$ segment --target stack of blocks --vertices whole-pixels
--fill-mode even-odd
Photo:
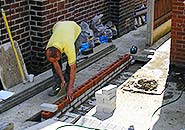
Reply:
[[[112,114],[116,107],[116,92],[117,86],[115,85],[109,85],[101,89],[95,93],[96,101],[96,113],[99,114]]]

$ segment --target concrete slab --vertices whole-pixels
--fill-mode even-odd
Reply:
[[[123,90],[137,92],[152,94],[161,94],[163,91],[165,87],[166,81],[168,75],[169,67],[168,69],[169,63],[169,61],[171,40],[169,40],[163,44],[160,48],[156,50],[155,54],[151,60],[141,69],[139,70],[130,78],[122,85],[119,87]],[[156,89],[148,90],[141,89],[143,85],[144,84],[142,84],[138,82],[142,80],[148,80],[145,82],[152,82],[146,87],[154,87],[152,86],[156,85]],[[157,84],[154,84],[155,83]]]
[[[0,62],[0,77],[3,87],[3,88],[7,90],[9,88],[13,87],[18,84],[23,82],[23,81],[20,70],[18,66],[18,64],[13,48],[11,42],[0,45],[0,61],[4,61],[2,62]],[[15,40],[15,46],[21,65],[22,69],[26,79],[24,80],[26,80],[28,75],[27,70],[24,63],[24,59],[23,58],[19,47],[17,42]]]

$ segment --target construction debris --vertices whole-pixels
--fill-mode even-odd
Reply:
[[[127,85],[126,83],[124,86],[126,88],[130,88],[135,89],[133,88],[140,90],[148,92],[146,91],[150,92],[153,91],[157,91],[158,83],[156,80],[152,79],[147,79],[143,78],[145,79],[141,79],[134,81],[129,81]]]
[[[153,78],[153,80],[142,79],[138,80],[138,81],[134,86],[139,89],[144,89],[145,91],[149,91],[156,90],[156,89],[158,85],[157,80],[156,82]]]

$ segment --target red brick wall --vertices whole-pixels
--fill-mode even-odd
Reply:
[[[185,3],[183,3],[183,0],[172,0],[172,30],[171,32],[172,36],[171,53],[171,64],[175,64],[177,66],[185,66]]]
[[[31,47],[32,53],[31,57],[32,61],[32,66],[31,66],[35,73],[39,73],[44,71],[48,69],[49,65],[45,57],[45,47],[51,35],[51,30],[53,26],[57,21],[70,20],[77,21],[75,22],[80,23],[82,21],[88,21],[97,14],[101,14],[100,13],[104,15],[104,22],[109,19],[108,18],[108,1],[104,0],[88,0],[90,1],[84,0],[64,0],[66,1],[58,0],[50,0],[41,2],[33,0],[30,0],[30,9],[31,9],[30,13],[31,17],[30,21],[31,31],[30,35],[31,41]]]
[[[110,0],[110,20],[114,22],[116,26],[118,31],[118,35],[121,36],[126,33],[127,33],[132,30],[133,30],[134,26],[134,12],[135,4],[135,0]]]
[[[135,3],[135,8],[140,8],[140,7],[142,4],[142,0],[135,0],[134,5]],[[146,2],[145,1],[145,3],[146,3]]]

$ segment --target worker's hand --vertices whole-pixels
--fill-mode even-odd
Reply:
[[[66,87],[66,82],[64,81],[62,81],[60,85],[62,87]]]
[[[73,99],[73,92],[72,88],[69,88],[67,94],[67,100],[68,98],[71,102]]]

